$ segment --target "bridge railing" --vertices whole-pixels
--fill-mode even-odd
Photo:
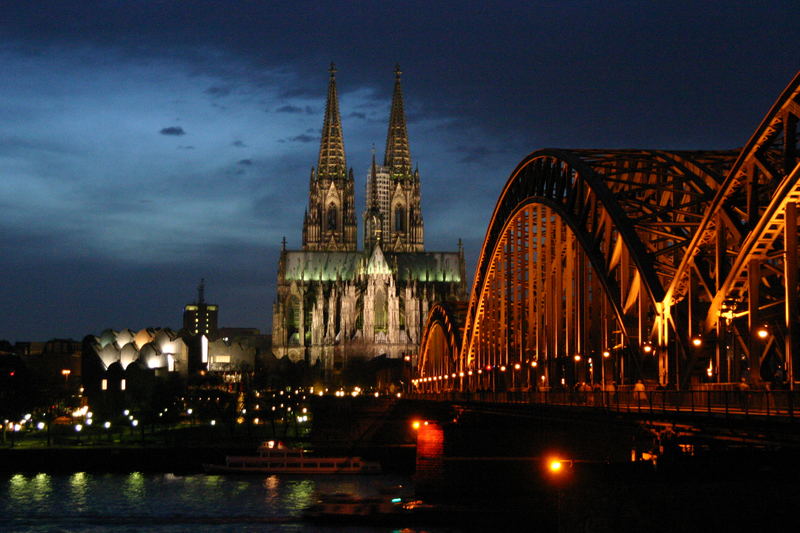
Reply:
[[[800,392],[781,390],[766,391],[708,390],[671,391],[667,390],[647,391],[622,390],[618,391],[513,391],[495,392],[489,391],[469,392],[451,391],[439,392],[413,393],[408,396],[413,398],[457,402],[479,402],[509,404],[542,404],[601,409],[619,412],[644,413],[689,413],[713,416],[756,417],[781,417],[791,419],[800,418],[800,413],[796,412],[800,405]]]

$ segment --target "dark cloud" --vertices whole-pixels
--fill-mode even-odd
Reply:
[[[209,95],[216,98],[228,96],[231,92],[232,89],[229,87],[214,86],[207,88],[204,92]]]
[[[319,140],[319,137],[306,134],[301,134],[296,136],[287,138],[286,139],[282,139],[278,142],[287,142],[308,143],[313,142]]]
[[[484,146],[475,145],[471,146],[460,145],[455,147],[455,152],[458,153],[464,154],[462,158],[459,161],[463,163],[479,163],[485,161],[490,156],[502,153],[503,151]]]
[[[303,108],[296,106],[289,105],[285,105],[281,107],[280,107],[275,110],[276,112],[285,113],[301,113],[303,112]]]
[[[163,135],[174,136],[181,136],[186,134],[182,127],[178,126],[171,126],[160,129],[160,133]]]
[[[236,140],[231,143],[231,145],[240,148],[248,147],[247,146],[243,141],[239,140]]]
[[[367,117],[365,113],[359,112],[352,112],[346,116],[348,117],[346,118],[355,118],[365,120]]]
[[[238,165],[245,166],[251,166],[253,165],[253,161],[250,159],[242,159],[237,162]]]
[[[302,113],[312,115],[318,113],[315,109],[310,106],[301,107],[287,104],[276,109],[276,112],[297,114]]]

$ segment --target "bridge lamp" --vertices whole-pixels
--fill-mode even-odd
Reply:
[[[563,463],[558,459],[551,459],[548,463],[548,468],[551,472],[556,473],[560,473],[563,469]]]
[[[581,360],[581,355],[579,354],[575,354],[574,357],[575,362],[580,362]]]
[[[756,330],[756,334],[758,338],[763,339],[761,340],[766,339],[769,335],[768,325],[762,325]]]
[[[611,354],[610,351],[606,350],[602,353],[603,358],[609,358]]]
[[[515,363],[514,368],[516,370],[520,370],[521,366],[520,363]]]
[[[653,349],[652,344],[648,342],[643,345],[642,349],[645,354],[649,354],[652,353]]]
[[[702,346],[703,341],[700,335],[696,335],[691,339],[692,344],[694,347],[698,347]]]
[[[469,370],[467,374],[469,375],[467,376],[471,376],[473,375],[473,371],[471,370]]]
[[[478,369],[477,372],[479,375],[483,373],[482,369]]]
[[[535,361],[531,361],[530,365],[532,366],[530,367],[536,368],[538,366],[538,362],[534,360]]]
[[[500,371],[503,372],[507,371],[506,370],[506,366],[505,365],[501,365],[500,367]]]
[[[465,374],[462,370],[462,372],[459,372],[459,377],[462,378],[466,375]]]
[[[456,373],[452,373],[451,376],[452,378],[456,378],[457,376],[457,374]],[[463,378],[463,374],[462,372],[462,376]]]

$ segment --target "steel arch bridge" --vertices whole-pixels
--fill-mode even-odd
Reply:
[[[797,204],[800,200],[798,121],[800,117],[800,73],[782,93],[742,151],[578,150],[543,149],[532,153],[516,166],[500,195],[486,233],[468,305],[460,314],[440,305],[431,310],[421,344],[415,385],[419,391],[472,390],[572,386],[579,382],[624,384],[643,379],[671,388],[689,388],[701,382],[734,383],[743,379],[758,387],[766,381],[788,381],[793,388],[800,347]]]

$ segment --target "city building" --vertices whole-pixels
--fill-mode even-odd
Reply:
[[[199,335],[203,334],[207,336],[216,336],[218,327],[218,306],[213,304],[206,303],[204,294],[205,288],[204,279],[201,279],[198,289],[198,297],[196,301],[184,307],[183,318],[183,331],[189,334]]]
[[[340,371],[354,358],[369,359],[384,355],[392,360],[416,353],[423,325],[432,303],[462,301],[466,298],[464,256],[460,243],[457,251],[425,251],[419,170],[413,169],[403,105],[400,68],[395,69],[395,82],[383,165],[378,165],[374,156],[367,175],[363,249],[357,250],[353,170],[347,169],[336,84],[336,69],[331,65],[327,98],[317,167],[311,171],[308,206],[303,221],[302,250],[288,250],[284,241],[279,262],[276,300],[273,306],[272,352],[278,357],[320,366],[328,379]]]

